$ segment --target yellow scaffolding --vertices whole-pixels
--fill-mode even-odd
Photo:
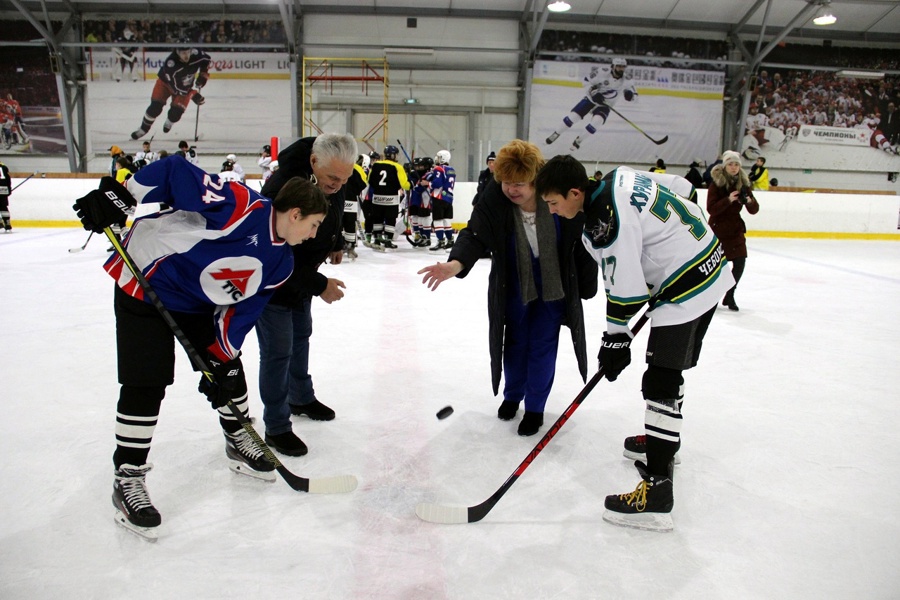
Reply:
[[[382,119],[360,139],[365,143],[369,143],[381,132],[381,146],[387,145],[388,135],[388,95],[389,91],[388,64],[386,58],[352,58],[308,57],[304,56],[303,61],[301,137],[322,134],[322,130],[316,123],[313,117],[314,111],[313,91],[318,90],[323,94],[334,94],[337,86],[343,91],[352,90],[358,82],[360,94],[370,96],[370,87],[379,86],[383,89]]]

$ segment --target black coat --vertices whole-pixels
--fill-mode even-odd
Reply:
[[[344,187],[328,197],[329,210],[315,237],[292,247],[294,262],[294,270],[288,280],[276,290],[270,302],[277,305],[295,307],[303,300],[319,295],[327,288],[327,277],[317,271],[319,267],[332,251],[341,251],[343,247],[342,232],[342,222],[344,206]],[[296,176],[311,179],[313,173],[310,161],[312,147],[315,137],[299,139],[278,154],[279,167],[268,180],[261,191],[262,195],[273,199],[288,180]]]
[[[509,271],[516,268],[516,256],[509,256],[509,240],[515,233],[514,211],[517,207],[503,194],[500,184],[491,180],[475,207],[466,228],[460,232],[447,260],[459,260],[464,268],[456,277],[465,277],[478,259],[484,257],[486,249],[491,251],[491,267],[488,290],[489,340],[493,391],[497,396],[502,370],[502,359],[506,308],[508,292],[507,285]],[[565,298],[565,325],[569,326],[582,380],[587,378],[587,354],[583,310],[581,300],[594,297],[598,289],[598,266],[580,241],[583,225],[583,214],[575,219],[560,219],[560,235],[558,250],[561,277]]]

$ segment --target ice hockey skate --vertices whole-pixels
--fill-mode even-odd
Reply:
[[[394,251],[399,247],[395,244],[394,244],[392,239],[387,238],[383,238],[380,242],[380,244],[384,251]]]
[[[356,250],[355,244],[349,243],[345,243],[343,250],[344,255],[350,260],[353,261],[358,258],[358,254]]]
[[[554,132],[545,140],[547,145],[549,145],[553,143],[556,139],[558,139],[560,134],[558,132]]]
[[[429,251],[433,252],[440,251],[446,249],[446,243],[444,239],[439,239],[436,245],[429,247]]]
[[[229,459],[229,468],[236,473],[271,482],[275,481],[275,465],[266,458],[264,454],[246,431],[242,429],[233,434],[225,433],[226,443],[226,454]]]
[[[140,138],[146,134],[147,130],[142,129],[144,128],[139,128],[131,133],[130,136],[132,140],[136,140]]]
[[[582,141],[580,136],[579,136],[574,139],[570,148],[571,151],[575,151],[579,149]]]
[[[624,441],[624,447],[623,456],[629,459],[646,463],[646,435],[642,434],[640,435],[627,437]],[[682,463],[678,452],[674,456],[674,465]]]
[[[145,479],[146,475],[152,468],[151,463],[139,466],[123,464],[116,471],[112,499],[113,504],[116,509],[115,518],[116,523],[133,533],[149,541],[157,541],[157,528],[161,523],[161,516],[152,503],[147,491]]]
[[[671,475],[663,476],[646,473],[646,465],[636,461],[635,466],[641,475],[642,480],[633,492],[624,494],[607,496],[605,500],[605,511],[602,518],[606,521],[615,525],[660,532],[668,532],[674,529],[671,513],[674,504],[673,495],[673,487]],[[669,469],[671,474],[672,464]]]

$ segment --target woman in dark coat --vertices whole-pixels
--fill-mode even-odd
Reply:
[[[520,402],[525,401],[525,412],[518,429],[519,436],[534,435],[543,424],[544,407],[554,379],[560,327],[563,323],[569,327],[581,376],[586,380],[587,360],[582,300],[594,297],[598,286],[598,268],[579,241],[583,226],[582,218],[570,220],[557,218],[535,194],[534,179],[544,160],[536,145],[520,140],[513,140],[498,152],[494,172],[495,180],[488,183],[465,229],[461,231],[447,261],[420,270],[424,283],[433,289],[451,277],[465,277],[478,259],[490,250],[491,256],[488,295],[490,353],[493,391],[498,394],[501,372],[505,371],[504,399],[498,410],[498,418],[509,421],[515,417]]]
[[[746,237],[746,226],[740,214],[745,207],[749,214],[757,214],[760,206],[752,193],[752,187],[747,174],[742,171],[740,154],[733,151],[725,151],[723,155],[723,163],[712,168],[710,172],[711,180],[707,194],[708,223],[722,244],[727,260],[732,263],[732,273],[736,283],[725,295],[722,304],[734,312],[739,310],[734,298],[736,287],[743,273],[747,256]]]

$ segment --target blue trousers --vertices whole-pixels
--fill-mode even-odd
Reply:
[[[260,356],[259,383],[260,396],[264,406],[263,419],[267,433],[274,436],[292,430],[290,404],[300,405],[309,404],[315,400],[312,378],[309,372],[309,340],[312,333],[311,299],[306,299],[298,309],[270,304],[266,306],[256,325]]]
[[[565,312],[564,301],[545,302],[539,299],[524,306],[516,301],[507,304],[503,362],[505,383],[504,390],[504,400],[518,402],[524,400],[525,411],[543,413],[554,380],[560,330]]]

